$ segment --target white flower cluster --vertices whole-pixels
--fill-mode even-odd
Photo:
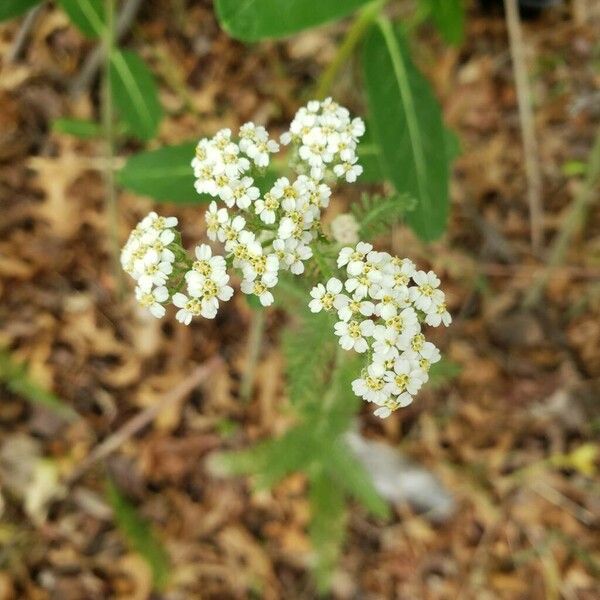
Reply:
[[[334,277],[312,289],[309,306],[312,312],[335,311],[338,317],[334,329],[342,348],[368,354],[369,364],[351,385],[356,395],[376,405],[375,415],[385,418],[395,410],[411,403],[414,396],[428,379],[430,365],[440,360],[440,354],[435,345],[426,340],[421,330],[422,322],[434,326],[451,324],[451,317],[446,309],[444,293],[438,288],[440,281],[433,272],[417,271],[411,260],[394,257],[387,253],[375,251],[371,244],[360,242],[354,247],[344,247],[338,255],[337,266],[345,271],[344,282]]]
[[[152,212],[133,232],[123,251],[123,267],[138,280],[138,299],[157,317],[163,317],[165,302],[170,298],[178,310],[176,319],[188,325],[194,316],[215,318],[220,304],[232,298],[228,266],[237,269],[242,277],[241,292],[256,296],[264,307],[274,303],[272,290],[278,282],[280,271],[289,271],[297,276],[305,271],[305,263],[314,255],[311,246],[321,232],[321,214],[329,205],[331,189],[324,181],[326,176],[342,177],[354,182],[363,169],[357,163],[356,146],[365,129],[361,118],[352,119],[347,109],[328,99],[322,102],[312,101],[298,111],[288,132],[281,137],[282,144],[295,143],[297,153],[291,165],[294,175],[278,178],[268,190],[260,190],[256,180],[270,164],[271,155],[279,150],[279,144],[270,138],[265,128],[251,123],[243,124],[236,139],[230,129],[221,129],[211,139],[203,138],[198,142],[192,163],[196,192],[214,197],[205,213],[208,239],[223,244],[225,254],[218,257],[206,243],[196,247],[194,261],[180,246],[172,229],[177,223],[176,219],[162,219]]]
[[[123,268],[137,283],[135,294],[136,298],[141,305],[149,310],[154,317],[161,318],[165,313],[164,303],[169,297],[169,293],[166,285],[171,274],[176,257],[174,250],[176,235],[174,229],[178,222],[176,217],[160,217],[154,212],[150,212],[133,230],[122,250],[120,260]]]
[[[293,144],[297,146],[299,158],[309,164],[311,177],[318,181],[324,179],[328,166],[336,177],[344,178],[348,182],[354,182],[364,169],[358,164],[357,149],[359,139],[365,132],[364,120],[357,118],[351,119],[349,111],[329,98],[322,102],[312,101],[298,111],[290,126],[290,130],[282,135],[280,140],[283,145]]]

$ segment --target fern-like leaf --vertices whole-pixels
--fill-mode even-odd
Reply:
[[[347,514],[343,490],[336,482],[332,481],[328,473],[321,469],[315,469],[309,474],[310,482],[310,492],[309,496],[312,515],[309,530],[311,541],[316,554],[315,575],[320,594],[325,593],[329,587],[332,573],[337,563],[345,536]]]
[[[371,240],[384,234],[389,232],[392,227],[403,219],[407,212],[413,210],[416,205],[416,200],[407,194],[398,194],[388,197],[363,195],[361,201],[353,204],[352,208],[352,212],[360,226],[359,233],[362,240],[366,239]]]

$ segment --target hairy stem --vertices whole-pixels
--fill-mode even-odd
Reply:
[[[247,362],[240,386],[240,399],[245,403],[249,402],[255,379],[255,373],[263,340],[266,323],[266,312],[263,308],[259,310],[253,310],[253,314],[248,337],[247,350]]]
[[[572,203],[552,246],[547,264],[543,271],[537,276],[524,299],[523,304],[525,308],[530,308],[538,304],[552,274],[556,268],[563,262],[571,241],[583,224],[588,211],[595,199],[594,190],[600,182],[600,130],[598,130],[588,161],[585,181]]]
[[[114,168],[114,149],[115,143],[114,120],[114,114],[112,98],[112,87],[110,75],[110,63],[115,41],[114,22],[114,0],[105,0],[106,14],[106,26],[103,32],[104,64],[102,104],[102,117],[105,146],[106,166],[104,172],[104,176],[106,192],[106,214],[116,289],[118,296],[123,292],[123,281],[119,258],[118,221],[118,212],[115,185]]]
[[[333,82],[339,71],[344,64],[349,58],[357,45],[364,36],[370,25],[374,21],[385,4],[388,0],[375,0],[362,9],[346,33],[345,38],[339,46],[333,60],[320,77],[316,88],[315,98],[322,99],[328,95]]]

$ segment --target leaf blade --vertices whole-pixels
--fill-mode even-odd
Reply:
[[[462,0],[428,0],[430,4],[431,14],[433,20],[445,41],[450,44],[454,45],[458,45],[463,41],[464,33],[464,9]]]
[[[106,497],[112,509],[117,526],[133,549],[147,562],[151,570],[155,587],[161,591],[166,585],[169,578],[169,558],[166,550],[159,539],[154,533],[150,525],[137,511],[134,505],[129,502],[114,483],[109,479],[106,483]]]
[[[177,145],[167,146],[154,150],[142,152],[129,157],[126,163],[117,175],[117,180],[120,185],[138,194],[148,196],[158,201],[181,203],[203,203],[209,201],[208,197],[198,195],[194,188],[194,177],[191,163],[196,146],[196,142],[187,142]]]
[[[40,3],[42,0],[3,0],[2,4],[0,4],[0,21],[7,20],[19,16]]]
[[[87,37],[92,38],[96,38],[101,36],[106,25],[106,15],[103,0],[59,0],[60,5],[67,14],[71,22]]]
[[[218,19],[222,27],[233,37],[240,40],[249,42],[269,38],[277,38],[289,36],[302,30],[344,17],[362,5],[366,4],[369,0],[321,0],[317,3],[310,0],[286,0],[284,9],[280,0],[216,0],[216,10]]]
[[[398,192],[410,194],[418,200],[417,208],[407,216],[408,223],[423,240],[431,241],[439,237],[445,230],[448,210],[448,166],[445,149],[444,129],[439,106],[428,83],[411,62],[401,34],[393,29],[388,19],[381,17],[366,41],[363,56],[363,64],[374,136],[381,151],[380,161],[384,175],[391,181]],[[397,105],[402,109],[397,112],[389,109]]]
[[[110,74],[113,97],[115,104],[119,110],[122,118],[129,126],[132,132],[143,141],[149,140],[156,134],[162,115],[162,108],[159,101],[157,87],[152,73],[143,61],[136,53],[129,51],[114,51],[111,57]]]

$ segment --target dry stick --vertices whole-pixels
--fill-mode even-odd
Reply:
[[[154,420],[156,416],[166,409],[182,400],[207,378],[212,373],[223,364],[220,356],[216,356],[193,370],[188,377],[168,393],[158,402],[141,411],[124,424],[121,428],[97,445],[71,474],[68,479],[68,484],[71,484],[81,477],[91,466],[110,455],[124,443],[133,437]]]
[[[535,255],[540,253],[543,234],[543,213],[541,196],[542,188],[542,183],[532,107],[530,90],[523,47],[523,38],[518,9],[517,0],[504,0],[511,58],[514,72],[518,103],[520,125],[522,134],[526,176],[527,180],[527,194],[529,207],[532,250]]]
[[[37,20],[39,14],[43,7],[43,5],[41,4],[28,11],[10,49],[6,57],[6,62],[9,64],[18,60],[23,52],[27,43],[30,34]]]
[[[88,56],[80,70],[79,74],[70,87],[70,93],[71,97],[76,98],[89,88],[98,71],[102,65],[104,57],[104,47],[100,43]],[[115,39],[119,41],[130,28],[141,6],[142,0],[128,0],[124,5],[117,18]]]
[[[547,265],[536,278],[523,302],[524,308],[530,308],[537,305],[553,272],[563,261],[572,239],[584,223],[588,211],[595,199],[594,194],[595,187],[600,183],[600,128],[596,136],[587,165],[586,178],[581,188],[572,203],[554,242],[550,254]]]

